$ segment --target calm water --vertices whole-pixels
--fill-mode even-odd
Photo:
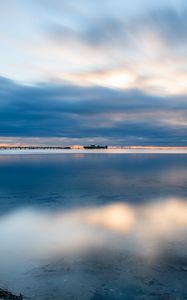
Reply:
[[[69,154],[58,155],[27,155],[5,156],[0,156],[0,193],[1,213],[21,207],[28,206],[53,209],[66,206],[70,207],[77,206],[108,203],[116,201],[123,201],[139,203],[152,199],[162,197],[187,197],[187,155],[172,155],[132,154],[128,155],[120,154],[115,155],[99,154]]]
[[[187,213],[186,209],[187,189],[187,154],[166,154],[79,154],[24,155],[0,156],[0,240],[1,246],[0,261],[1,265],[0,276],[0,287],[5,287],[16,293],[21,292],[32,299],[108,299],[187,299],[186,278],[187,280],[186,237]],[[117,215],[110,215],[112,210]]]

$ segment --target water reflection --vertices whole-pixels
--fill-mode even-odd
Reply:
[[[88,155],[83,156],[77,155],[63,155],[11,156],[0,162],[0,287],[10,289],[15,293],[22,293],[34,300],[53,299],[109,300],[172,299],[185,299],[187,292],[186,283],[187,253],[187,156],[171,155]]]
[[[0,218],[0,242],[1,248],[0,263],[1,267],[0,272],[1,284],[12,288],[14,292],[21,292],[33,299],[62,299],[62,295],[68,299],[83,299],[123,299],[128,296],[128,299],[141,299],[140,294],[151,299],[156,299],[150,295],[157,293],[159,299],[164,299],[166,292],[172,293],[171,284],[176,288],[175,295],[185,295],[186,291],[185,278],[185,272],[187,264],[187,202],[181,199],[162,199],[162,201],[150,201],[146,204],[136,205],[130,205],[126,203],[115,203],[106,205],[75,209],[55,213],[26,209],[9,214]]]
[[[187,228],[187,202],[177,199],[169,199],[137,206],[121,203],[117,203],[96,207],[78,209],[60,213],[45,213],[27,209],[5,216],[0,219],[0,233],[1,255],[0,259],[4,259],[2,253],[6,256],[7,252],[12,253],[13,257],[17,254],[21,254],[21,258],[29,256],[38,256],[41,258],[47,255],[53,256],[71,254],[76,255],[76,252],[84,252],[96,247],[119,248],[125,250],[130,250],[133,243],[133,250],[140,254],[155,255],[162,253],[163,245],[169,241],[185,241],[185,237]],[[156,245],[155,249],[152,243]]]
[[[0,213],[2,214],[11,210],[27,206],[45,208],[52,210],[66,207],[70,208],[75,207],[89,206],[111,203],[115,201],[120,202],[139,203],[162,197],[187,197],[187,155],[155,155],[149,154],[145,155],[137,154],[126,155],[94,154],[84,154],[84,157],[75,155],[63,154],[65,155],[56,154],[58,155],[30,155],[6,156],[6,160],[0,163]]]

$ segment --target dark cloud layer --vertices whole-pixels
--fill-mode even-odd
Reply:
[[[2,77],[0,80],[0,137],[35,137],[44,138],[59,137],[68,138],[70,142],[75,138],[89,141],[94,138],[97,141],[102,139],[112,144],[124,143],[125,144],[168,144],[179,145],[186,144],[187,139],[186,135],[187,123],[187,105],[185,97],[163,97],[148,95],[138,90],[128,90],[124,91],[97,87],[87,87],[69,86],[61,84],[39,84],[35,86],[22,85]]]

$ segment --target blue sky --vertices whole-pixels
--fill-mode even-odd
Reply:
[[[64,144],[106,143],[114,145],[122,144],[171,145],[187,145],[187,140],[187,5],[184,0],[130,0],[123,1],[97,0],[34,0],[30,1],[16,0],[0,0],[0,142],[1,143]]]

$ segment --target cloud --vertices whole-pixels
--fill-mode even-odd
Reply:
[[[187,61],[186,50],[187,20],[186,15],[187,9],[185,8],[180,12],[172,7],[167,7],[160,9],[156,9],[132,16],[131,18],[125,18],[121,16],[119,12],[115,15],[106,14],[102,18],[98,17],[91,18],[87,21],[86,26],[74,27],[64,25],[62,22],[49,24],[46,31],[51,49],[59,48],[65,56],[69,63],[73,62],[79,67],[75,70],[72,65],[72,69],[68,71],[58,70],[50,75],[55,73],[54,78],[61,80],[66,80],[72,83],[80,85],[98,85],[126,89],[136,89],[161,95],[179,95],[187,93],[186,86],[187,79],[186,74],[186,67]],[[84,57],[90,57],[86,61]]]
[[[186,97],[162,97],[146,94],[139,90],[133,90],[124,91],[117,89],[113,89],[97,87],[81,87],[70,85],[47,83],[41,83],[34,86],[22,85],[8,79],[2,78],[0,80],[0,119],[1,137],[46,138],[57,138],[68,139],[71,144],[76,139],[81,139],[88,142],[92,140],[108,142],[112,144],[125,143],[139,143],[141,139],[147,144],[167,143],[176,144],[186,144],[186,128],[187,124],[186,115],[187,106]]]
[[[131,89],[137,89],[143,92],[159,95],[187,95],[186,85],[187,79],[186,73],[187,57],[186,44],[187,26],[186,17],[187,11],[185,1],[168,1],[170,0],[152,2],[145,0],[140,5],[139,1],[119,1],[115,4],[111,1],[76,1],[53,1],[40,1],[33,1],[31,5],[18,3],[15,10],[11,12],[11,18],[3,17],[10,14],[7,3],[3,2],[2,27],[7,29],[1,32],[2,45],[0,52],[2,59],[1,75],[24,82],[34,83],[41,81],[67,82],[71,85],[112,87],[126,90]],[[20,11],[25,17],[25,26],[16,21],[20,18]],[[35,23],[35,16],[40,13],[39,20]],[[14,48],[14,53],[6,50]],[[11,25],[6,22],[11,19]],[[15,28],[13,34],[11,28]]]

